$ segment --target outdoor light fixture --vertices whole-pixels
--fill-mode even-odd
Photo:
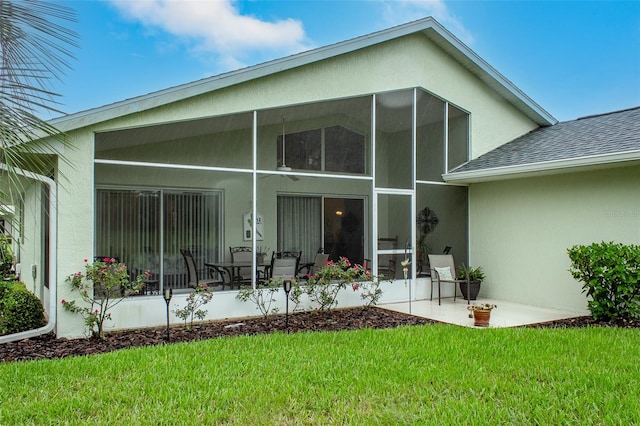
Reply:
[[[284,280],[283,283],[283,288],[285,292],[286,296],[286,318],[285,322],[287,333],[288,334],[289,333],[288,318],[288,310],[289,294],[291,290],[292,285],[292,281],[290,280]]]
[[[169,313],[169,307],[172,296],[172,288],[165,288],[164,291],[163,296],[166,303],[166,315],[167,321],[166,336],[166,340],[168,344],[170,340],[170,332],[169,328],[170,324]]]

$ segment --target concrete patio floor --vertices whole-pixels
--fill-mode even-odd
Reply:
[[[490,323],[490,327],[512,327],[567,318],[571,318],[591,314],[587,310],[580,312],[565,311],[532,306],[492,299],[479,298],[471,303],[483,304],[485,303],[496,304],[497,308],[492,311]],[[473,319],[468,317],[467,301],[459,296],[454,303],[453,298],[443,298],[440,307],[437,300],[419,300],[408,302],[383,304],[377,305],[382,308],[397,311],[456,325],[475,328]]]

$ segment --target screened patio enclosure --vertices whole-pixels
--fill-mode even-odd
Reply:
[[[443,183],[441,175],[469,159],[469,116],[463,110],[419,88],[247,112],[96,133],[95,138],[95,256],[116,257],[134,271],[148,270],[157,278],[159,291],[165,288],[182,289],[187,287],[187,271],[180,249],[192,251],[202,280],[210,275],[205,263],[231,262],[229,247],[248,246],[254,251],[302,251],[302,262],[311,261],[320,248],[333,259],[344,256],[357,263],[368,262],[374,273],[389,279],[404,279],[400,263],[405,257],[412,260],[410,276],[428,271],[420,261],[423,251],[440,252],[448,245],[459,262],[467,262],[467,188]],[[426,235],[415,220],[426,206],[438,219]]]

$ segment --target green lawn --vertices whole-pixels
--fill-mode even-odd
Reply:
[[[442,325],[406,327],[392,330],[260,335],[127,350],[96,356],[29,362],[0,364],[0,424],[244,424],[250,425],[337,424],[534,424],[617,425],[640,424],[640,332],[630,329],[473,329]]]

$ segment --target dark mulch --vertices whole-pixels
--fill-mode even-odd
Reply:
[[[52,334],[10,343],[0,344],[0,362],[61,358],[70,356],[99,354],[127,348],[164,344],[166,340],[166,327],[160,327],[109,333],[104,340],[92,339],[58,339]],[[391,328],[412,325],[435,324],[437,321],[373,307],[369,309],[355,308],[335,310],[329,313],[297,313],[289,315],[289,329],[291,333],[305,331],[326,331],[353,330],[367,328]],[[284,314],[276,316],[218,321],[198,324],[188,331],[183,326],[173,325],[170,329],[170,342],[184,342],[229,336],[252,335],[287,331]],[[579,327],[600,325],[609,326],[640,328],[640,321],[616,324],[595,322],[590,316],[530,325],[526,327]]]

